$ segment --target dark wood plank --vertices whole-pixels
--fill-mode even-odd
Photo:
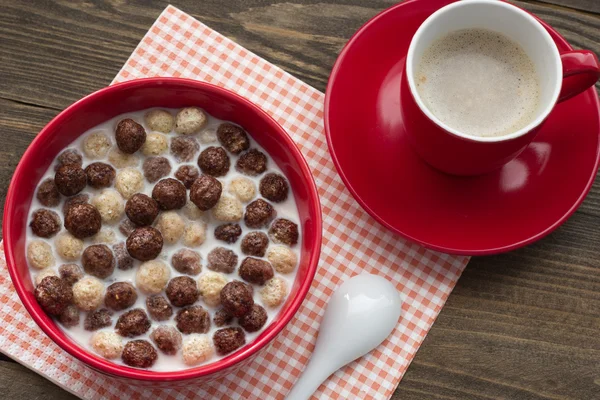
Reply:
[[[5,361],[0,361],[0,391],[2,399],[21,400],[19,399],[36,400],[49,400],[47,399],[73,400],[77,399],[77,397],[55,385],[41,376],[17,363]]]

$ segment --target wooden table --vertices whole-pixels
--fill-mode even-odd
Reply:
[[[600,399],[600,203],[600,186],[597,182],[581,207],[570,220],[550,236],[531,246],[505,255],[472,259],[394,395],[393,399]],[[2,205],[11,176],[23,152],[39,130],[61,110],[82,96],[108,85],[157,16],[167,5],[166,1],[40,1],[0,0],[0,195]],[[324,92],[332,65],[346,41],[369,18],[396,2],[388,0],[244,0],[173,0],[174,4],[213,28]],[[543,0],[516,2],[521,6],[535,13],[551,24],[577,48],[589,48],[600,54],[600,0]],[[41,377],[0,355],[0,397],[8,399],[65,399],[74,397]]]

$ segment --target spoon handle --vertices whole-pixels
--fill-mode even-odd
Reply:
[[[333,368],[331,372],[331,367],[318,362],[316,358],[312,358],[309,362],[307,366],[294,386],[286,397],[286,400],[308,400],[320,386],[322,382],[330,376],[337,368]]]

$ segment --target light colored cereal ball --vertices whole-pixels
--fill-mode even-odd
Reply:
[[[40,273],[38,273],[35,277],[35,286],[39,285],[44,278],[50,276],[58,276],[55,270],[51,267],[43,269]]]
[[[144,185],[144,179],[142,174],[139,170],[131,168],[127,168],[116,174],[115,187],[120,194],[126,199],[132,198],[133,194],[140,192],[143,189]]]
[[[98,195],[92,198],[91,202],[98,210],[104,223],[112,223],[120,220],[124,212],[124,202],[122,197],[117,191],[110,189],[105,189]]]
[[[183,242],[185,246],[192,247],[201,245],[206,239],[206,223],[202,222],[192,222],[187,224],[184,230],[183,235]]]
[[[185,227],[185,223],[183,219],[177,212],[173,211],[170,211],[161,213],[157,220],[156,227],[161,233],[165,242],[171,244],[178,242],[182,236],[184,232]]]
[[[97,309],[102,303],[104,296],[104,285],[100,280],[94,277],[88,276],[76,282],[73,286],[73,301],[79,308],[85,311],[91,311]]]
[[[196,133],[206,125],[208,121],[206,114],[200,109],[196,107],[189,107],[183,109],[178,112],[176,117],[175,124],[175,132],[183,134],[192,134]]]
[[[148,294],[158,294],[165,288],[170,277],[170,270],[164,262],[157,260],[153,260],[141,264],[136,274],[136,287]]]
[[[210,306],[216,306],[220,304],[220,293],[224,286],[228,283],[227,278],[223,274],[215,272],[210,271],[198,278],[198,288],[201,296],[206,304]]]
[[[58,254],[64,259],[68,261],[75,261],[79,259],[82,253],[84,244],[83,241],[75,237],[69,233],[65,232],[57,236],[55,243],[56,249]]]
[[[27,258],[29,265],[35,268],[39,269],[43,269],[55,265],[55,259],[53,255],[51,246],[47,243],[42,241],[37,240],[30,243],[27,248]]]
[[[251,180],[245,177],[237,177],[230,182],[228,191],[232,194],[236,196],[241,202],[246,203],[252,200],[256,195],[256,187],[255,183]]]
[[[217,138],[216,131],[215,129],[205,129],[204,131],[200,133],[199,138],[200,142],[204,144],[214,143],[217,142]]]
[[[122,338],[116,332],[110,331],[100,331],[95,333],[91,338],[91,345],[95,352],[99,354],[103,357],[107,359],[114,359],[120,356],[122,352],[123,348]]]
[[[182,352],[184,363],[190,366],[199,364],[209,359],[214,353],[210,338],[206,335],[192,334],[183,342]]]
[[[287,247],[279,245],[271,247],[268,251],[267,257],[269,261],[277,272],[285,274],[292,272],[295,268],[297,264],[298,260],[297,256],[294,251]]]
[[[287,285],[284,279],[277,277],[273,277],[275,278],[270,279],[260,291],[261,298],[264,304],[270,307],[277,307],[284,301],[287,294]]]
[[[111,141],[109,136],[105,133],[101,131],[91,133],[85,138],[83,144],[82,149],[85,155],[93,159],[97,159],[105,157],[109,150],[111,146]]]
[[[191,220],[197,220],[203,217],[204,215],[204,211],[200,210],[192,201],[187,201],[186,205],[184,206],[182,210],[184,215]]]
[[[243,213],[243,206],[241,202],[235,197],[227,195],[222,195],[217,204],[213,207],[212,211],[214,218],[220,221],[227,222],[235,222],[241,220]]]
[[[102,229],[101,231],[92,237],[92,238],[93,243],[100,244],[98,243],[107,244],[112,244],[116,242],[116,234],[114,230],[110,229]]]
[[[151,133],[146,136],[146,140],[141,149],[142,153],[147,156],[157,156],[163,154],[168,148],[168,143],[167,139],[164,134],[156,133]]]
[[[109,152],[108,157],[109,162],[116,168],[118,169],[122,168],[135,167],[139,165],[140,159],[137,155],[124,153],[115,147]]]
[[[174,122],[174,118],[168,111],[164,110],[156,109],[157,110],[152,110],[146,113],[144,118],[147,126],[150,130],[165,133],[169,133],[173,128]]]

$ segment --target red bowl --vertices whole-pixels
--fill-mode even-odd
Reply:
[[[314,277],[320,255],[322,224],[319,197],[310,169],[295,144],[279,124],[253,103],[229,91],[216,86],[192,80],[171,78],[150,78],[131,81],[102,89],[78,101],[56,116],[36,137],[23,156],[13,176],[6,199],[3,224],[5,254],[9,271],[17,293],[34,320],[53,341],[70,354],[96,370],[118,378],[126,378],[128,383],[134,382],[158,386],[194,379],[202,381],[215,378],[232,372],[256,356],[261,349],[265,348],[293,317],[307,294]],[[59,152],[87,130],[120,114],[154,107],[179,108],[192,105],[204,108],[210,115],[240,124],[266,150],[288,178],[299,210],[302,230],[302,242],[297,276],[286,302],[275,319],[255,340],[236,352],[212,364],[175,372],[156,372],[136,369],[112,363],[84,349],[72,341],[53,320],[42,311],[33,294],[34,289],[26,262],[25,241],[28,210],[38,182]]]

